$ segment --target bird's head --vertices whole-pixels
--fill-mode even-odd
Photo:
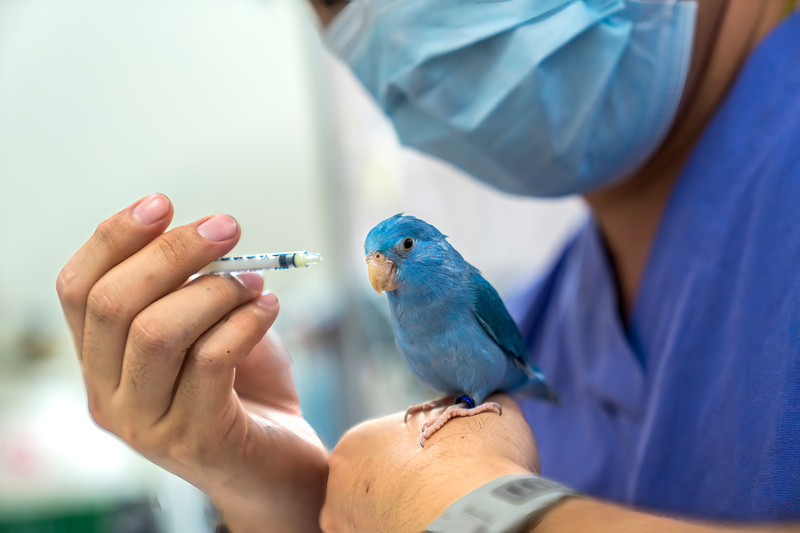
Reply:
[[[382,221],[369,232],[365,242],[365,251],[371,285],[379,295],[384,291],[392,291],[416,274],[420,275],[428,266],[440,264],[449,253],[457,253],[446,241],[447,237],[431,225],[415,217],[401,213]]]

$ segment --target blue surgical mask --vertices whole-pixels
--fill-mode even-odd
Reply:
[[[674,120],[690,62],[697,7],[695,1],[555,0],[353,0],[332,22],[325,37],[327,46],[347,63],[392,121],[402,143],[439,158],[504,191],[531,196],[557,196],[594,190],[626,177],[642,166],[660,145]]]

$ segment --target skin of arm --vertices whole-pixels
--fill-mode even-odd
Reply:
[[[118,436],[146,458],[195,485],[211,497],[229,527],[236,533],[275,531],[319,532],[318,518],[327,476],[326,450],[301,415],[283,344],[267,331],[278,315],[279,305],[274,295],[261,295],[263,281],[257,273],[237,278],[229,276],[204,276],[186,284],[187,277],[233,248],[241,234],[235,219],[218,214],[166,231],[173,217],[173,204],[163,195],[155,194],[138,201],[99,225],[93,236],[70,260],[59,275],[56,287],[85,378],[90,414],[100,427]]]

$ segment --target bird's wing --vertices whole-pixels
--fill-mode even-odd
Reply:
[[[493,287],[473,267],[469,275],[469,283],[473,305],[473,312],[478,321],[486,332],[501,348],[507,356],[523,370],[530,380],[526,386],[534,397],[542,398],[555,404],[560,404],[559,394],[545,381],[545,377],[537,367],[530,363],[526,346],[518,328],[508,313],[501,299]]]
[[[525,369],[530,368],[526,346],[517,326],[509,314],[497,292],[490,283],[485,280],[476,269],[470,273],[469,282],[472,300],[473,312],[478,321],[490,337],[498,344],[508,357]]]

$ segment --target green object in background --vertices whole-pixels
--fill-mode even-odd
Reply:
[[[71,513],[54,514],[49,516],[20,516],[12,518],[6,517],[0,518],[0,533],[161,533],[162,529],[158,525],[151,504],[147,502],[136,502],[110,507],[76,510]]]

